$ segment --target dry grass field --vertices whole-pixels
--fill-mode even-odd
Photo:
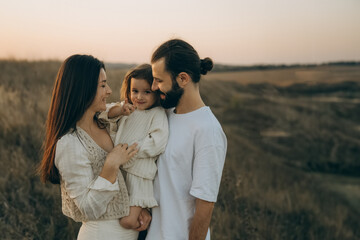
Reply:
[[[278,86],[288,86],[296,84],[307,84],[312,85],[328,83],[330,84],[346,82],[360,82],[360,75],[359,66],[336,66],[323,65],[325,66],[307,67],[288,68],[280,69],[260,70],[244,71],[240,71],[218,72],[212,73],[204,78],[208,80],[214,80],[231,81],[246,85],[251,84],[269,83]]]
[[[215,72],[208,75],[201,81],[201,92],[205,102],[209,105],[221,123],[228,138],[228,151],[218,201],[215,206],[211,227],[212,239],[330,239],[360,239],[360,78],[360,66],[328,66],[304,67],[258,71],[254,70],[234,72]],[[75,239],[80,225],[62,215],[59,185],[41,184],[34,172],[41,156],[41,146],[44,134],[44,126],[53,84],[60,62],[2,61],[0,63],[0,225],[1,239]],[[118,100],[121,80],[127,70],[114,67],[107,69],[108,79],[113,90],[112,101]]]

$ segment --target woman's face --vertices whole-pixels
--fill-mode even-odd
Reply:
[[[99,76],[97,92],[95,97],[90,107],[91,110],[95,112],[99,112],[107,110],[106,109],[106,99],[109,97],[112,92],[112,91],[108,84],[107,85],[106,74],[105,69],[101,68]]]

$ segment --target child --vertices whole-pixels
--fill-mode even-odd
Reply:
[[[126,173],[126,183],[130,198],[130,212],[129,216],[121,218],[120,223],[123,227],[135,229],[141,226],[138,220],[139,215],[142,208],[151,208],[158,205],[153,195],[153,182],[157,169],[155,162],[160,154],[165,150],[168,136],[168,126],[167,117],[165,111],[162,107],[158,106],[160,101],[159,95],[151,90],[153,78],[150,64],[143,64],[129,71],[126,75],[122,84],[121,95],[122,103],[110,104],[106,112],[101,113],[100,117],[108,121],[109,125],[108,129],[115,145],[120,143],[127,144],[138,143],[139,149],[138,153],[128,162],[122,166],[122,170]]]

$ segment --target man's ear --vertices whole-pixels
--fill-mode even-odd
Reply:
[[[191,81],[192,81],[192,80],[189,74],[185,72],[180,72],[182,73],[179,73],[176,79],[177,82],[180,87],[183,88]]]

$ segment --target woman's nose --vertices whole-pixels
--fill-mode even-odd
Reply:
[[[112,94],[112,90],[109,85],[108,88],[107,92],[108,94]]]

